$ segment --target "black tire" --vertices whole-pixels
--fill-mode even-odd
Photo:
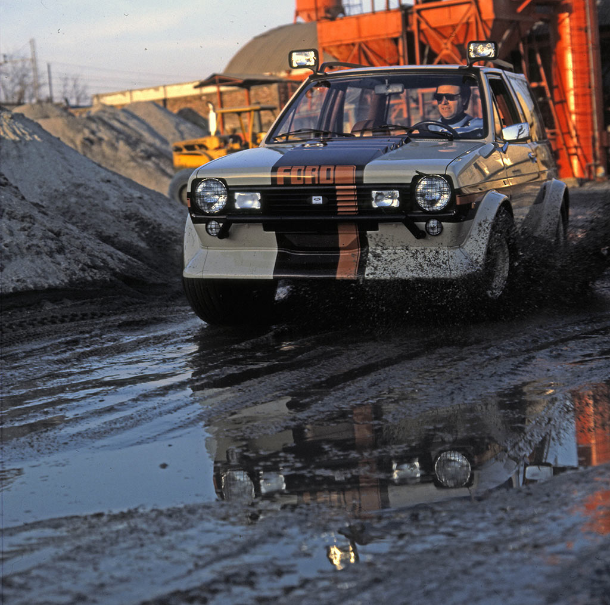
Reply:
[[[276,280],[215,280],[183,278],[184,291],[191,307],[198,317],[207,323],[216,325],[261,324],[270,322],[273,316],[273,309],[277,285]]]
[[[493,223],[487,247],[484,265],[479,287],[479,295],[485,305],[490,306],[503,303],[509,296],[516,280],[517,252],[515,229],[512,218],[506,210],[500,210]]]
[[[175,174],[170,183],[168,191],[168,197],[186,206],[187,205],[187,201],[186,197],[188,181],[194,169],[183,169]]]
[[[568,244],[568,225],[569,217],[566,205],[564,205],[561,209],[558,221],[554,245],[557,253],[561,255],[565,254]]]

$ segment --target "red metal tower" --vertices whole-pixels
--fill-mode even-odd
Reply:
[[[349,15],[340,0],[297,0],[295,19],[316,20],[319,50],[344,61],[370,65],[399,64],[464,63],[466,43],[470,40],[483,39],[496,40],[500,45],[500,58],[515,61],[520,51],[521,63],[518,67],[526,73],[544,107],[562,178],[592,179],[606,177],[606,134],[604,127],[599,33],[596,0],[414,0],[413,6],[389,9],[390,1],[386,0],[385,10],[375,10],[373,1],[370,12]]]

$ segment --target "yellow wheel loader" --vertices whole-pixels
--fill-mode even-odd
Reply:
[[[168,195],[169,197],[186,205],[186,189],[189,177],[196,168],[214,159],[242,150],[257,147],[265,135],[262,126],[261,112],[269,111],[274,121],[276,107],[271,105],[262,105],[258,104],[241,107],[215,110],[210,102],[209,122],[211,134],[200,138],[180,141],[173,143],[172,148],[174,169],[176,173],[170,183]],[[216,135],[217,115],[235,114],[239,120],[240,132],[228,135]]]

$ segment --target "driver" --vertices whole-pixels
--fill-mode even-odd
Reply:
[[[443,84],[438,86],[433,98],[438,103],[438,110],[441,116],[440,122],[454,129],[459,133],[465,133],[484,128],[482,118],[474,118],[465,112],[469,103],[471,94],[471,87],[467,84],[457,85]]]

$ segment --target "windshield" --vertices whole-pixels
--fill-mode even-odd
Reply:
[[[477,79],[471,74],[459,75],[455,73],[380,73],[346,77],[317,78],[301,91],[270,135],[268,142],[281,142],[317,138],[389,136],[387,134],[407,134],[411,137],[444,138],[483,138],[485,134],[480,90]]]

